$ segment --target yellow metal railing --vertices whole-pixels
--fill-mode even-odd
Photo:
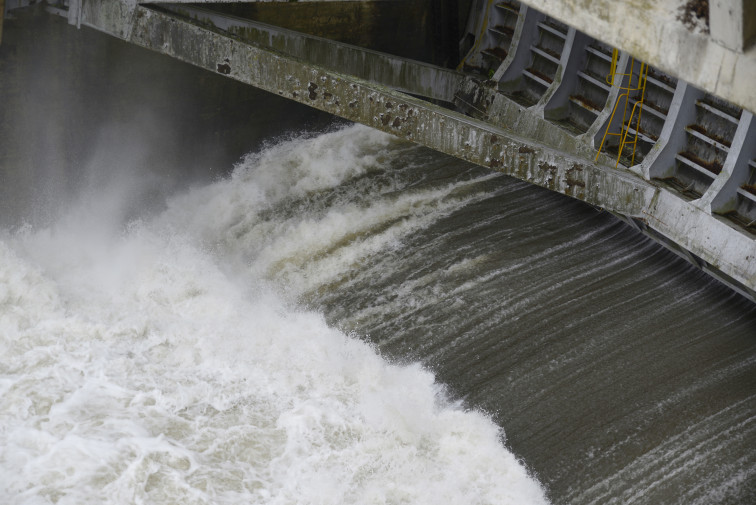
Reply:
[[[619,136],[620,138],[615,168],[619,166],[619,161],[626,146],[632,145],[631,165],[634,164],[635,153],[641,128],[641,117],[643,106],[649,65],[641,61],[637,76],[635,72],[636,61],[632,57],[630,63],[630,71],[626,73],[617,73],[618,49],[613,50],[610,72],[607,76],[606,81],[610,86],[617,86],[623,93],[618,96],[596,156],[597,161],[608,136]],[[622,122],[619,132],[609,132],[617,110],[622,102],[624,102]],[[639,92],[628,118],[627,112],[632,92]],[[627,140],[631,129],[635,130],[632,140]],[[627,76],[627,84],[623,87],[622,82]],[[631,125],[636,117],[635,128]]]

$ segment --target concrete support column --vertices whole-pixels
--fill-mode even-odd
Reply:
[[[584,47],[593,39],[582,33],[571,28],[561,58],[561,68],[557,75],[555,82],[559,81],[557,88],[553,93],[546,92],[542,99],[544,112],[544,116],[548,119],[561,119],[568,107],[569,96],[576,88],[579,78],[577,72],[586,66],[587,54]]]
[[[517,49],[521,40],[526,18],[530,24],[531,22],[527,15],[528,9],[527,5],[523,3],[520,7],[518,18],[513,37],[507,56],[501,64],[491,79],[499,83],[505,74],[505,73],[518,53]]]
[[[585,35],[577,32],[574,28],[569,27],[567,36],[560,58],[560,62],[553,81],[535,107],[539,111],[539,115],[543,116],[545,108],[554,95],[561,88],[566,90],[566,87],[563,88],[565,73],[568,67],[568,63],[570,55],[584,53],[584,44],[580,43],[588,38]],[[573,50],[577,38],[578,44],[578,48],[575,52]]]
[[[5,5],[5,0],[0,0],[0,45],[2,42],[2,33],[4,17]]]
[[[756,122],[753,115],[748,111],[743,111],[727,157],[721,172],[701,199],[701,205],[710,212],[723,213],[736,210],[738,188],[748,180],[750,170],[749,161],[756,157]]]
[[[522,77],[522,71],[529,65],[531,57],[530,46],[538,44],[538,38],[539,32],[536,25],[545,17],[542,13],[534,9],[525,8],[521,8],[520,13],[520,18],[522,21],[522,27],[518,37],[510,48],[509,55],[505,63],[508,63],[503,72],[497,73],[495,76],[499,82],[499,89],[505,91],[509,91],[517,88]]]
[[[663,178],[673,176],[676,171],[675,156],[684,149],[687,141],[685,127],[696,121],[696,101],[704,96],[704,92],[682,81],[679,81],[659,141],[657,145],[661,148],[654,147],[642,164],[642,170],[646,178]]]
[[[727,48],[741,53],[756,41],[756,3],[752,0],[709,0],[709,20],[711,37],[717,42]]]
[[[616,102],[622,91],[619,86],[612,86],[609,92],[603,108],[596,118],[594,122],[586,132],[581,137],[588,140],[592,148],[597,150],[601,143]],[[617,66],[618,71],[627,67],[630,57],[628,53],[620,50]],[[611,160],[612,156],[606,155],[608,160]]]
[[[701,92],[682,80],[678,80],[663,127],[658,139],[639,167],[639,172],[645,179],[650,180],[652,176],[657,177],[664,174],[669,175],[672,171],[675,164],[674,159],[676,153],[675,149],[680,149],[685,138],[675,133],[677,128],[695,119],[695,107],[691,106],[692,100],[700,96]],[[675,144],[673,149],[666,148],[672,138]],[[683,110],[684,105],[688,110]]]

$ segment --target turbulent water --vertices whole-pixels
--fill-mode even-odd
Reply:
[[[4,503],[451,503],[509,504],[566,503],[746,503],[754,496],[756,417],[756,312],[752,306],[605,214],[505,177],[393,139],[365,127],[352,126],[324,134],[282,140],[244,158],[229,177],[170,195],[164,203],[143,204],[151,181],[125,184],[123,177],[82,191],[50,225],[21,225],[3,231],[0,246],[0,500]]]
[[[609,215],[581,203],[355,125],[322,132],[333,120],[285,101],[43,16],[28,21],[7,19],[0,56],[0,206],[0,503],[4,505],[113,503],[418,504],[750,505],[756,502],[756,307]]]
[[[131,197],[119,184],[86,194],[53,225],[40,229],[25,227],[4,233],[0,254],[0,502],[9,503],[544,503],[543,491],[511,453],[501,446],[499,428],[485,416],[450,404],[430,373],[418,365],[391,365],[369,345],[327,325],[321,314],[297,308],[299,296],[331,281],[355,265],[398,245],[405,237],[469,201],[468,181],[449,182],[442,187],[377,199],[374,206],[349,200],[360,186],[384,193],[396,188],[395,176],[385,169],[409,147],[360,126],[315,138],[289,141],[243,160],[230,178],[170,199],[164,212],[123,223],[123,209]]]

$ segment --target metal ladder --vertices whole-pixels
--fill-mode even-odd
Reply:
[[[626,146],[632,145],[631,165],[634,164],[635,153],[640,131],[640,122],[642,111],[649,65],[641,61],[638,76],[634,73],[636,62],[631,56],[630,65],[630,71],[626,73],[617,73],[617,62],[620,55],[616,47],[613,51],[610,72],[607,76],[606,81],[611,86],[616,86],[624,92],[618,96],[596,156],[597,161],[608,135],[619,136],[620,140],[615,168],[619,166],[619,161]],[[622,122],[620,132],[609,132],[616,112],[622,102],[624,101]],[[627,113],[631,92],[640,92],[633,106],[628,119]],[[637,116],[636,126],[634,130],[631,126],[637,110]],[[626,76],[628,78],[627,85],[622,87],[622,82]],[[628,134],[633,130],[632,140],[628,140]],[[636,77],[634,85],[634,77]]]

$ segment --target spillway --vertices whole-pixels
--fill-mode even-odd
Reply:
[[[2,145],[3,216],[0,240],[0,496],[5,503],[557,503],[561,504],[654,503],[747,504],[756,496],[756,307],[606,211],[358,125],[348,124],[213,76],[200,80],[198,70],[93,34],[69,47],[38,36],[31,41],[6,23],[2,51],[16,47],[13,72],[3,65],[3,85],[19,91],[2,114],[3,138],[35,140]],[[74,29],[48,18],[45,34],[65,34]],[[20,90],[49,91],[31,103]]]

